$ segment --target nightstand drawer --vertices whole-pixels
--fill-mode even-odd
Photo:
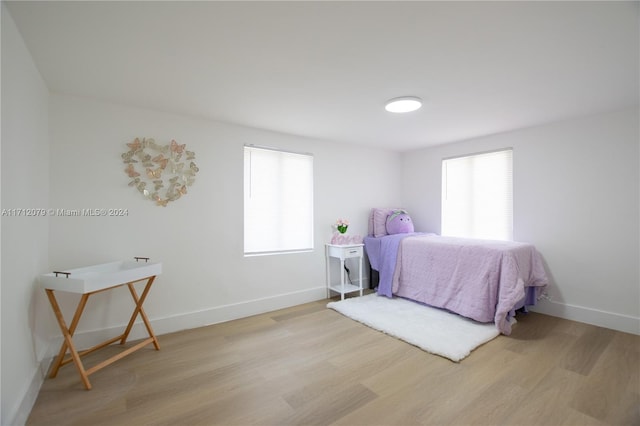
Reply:
[[[344,257],[347,258],[359,257],[363,256],[363,248],[361,247],[351,247],[343,250],[344,254]]]
[[[363,246],[346,246],[332,245],[328,245],[328,255],[331,257],[342,259],[362,257],[363,255]]]

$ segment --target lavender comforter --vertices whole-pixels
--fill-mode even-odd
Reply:
[[[379,294],[389,297],[395,295],[452,311],[480,322],[494,322],[501,333],[508,335],[512,331],[508,313],[522,305],[525,298],[525,287],[533,287],[533,300],[540,295],[547,284],[547,278],[540,256],[533,245],[523,243],[466,239],[438,236],[434,234],[401,234],[373,239],[365,238],[365,245],[372,267],[380,272]]]

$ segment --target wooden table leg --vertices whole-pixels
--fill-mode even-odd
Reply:
[[[136,306],[124,333],[120,343],[124,344],[139,313],[142,318],[149,335],[153,340],[154,347],[158,350],[160,349],[159,343],[152,328],[149,320],[143,308],[143,304],[148,294],[152,284],[155,279],[155,275],[149,278],[140,297],[139,297],[132,283],[128,283],[127,285],[134,300]]]
[[[72,359],[76,367],[87,390],[91,390],[91,385],[86,372],[73,342],[72,337],[74,333],[87,301],[89,294],[83,294],[79,302],[70,326],[67,328],[66,323],[63,316],[54,294],[53,290],[45,289],[51,305],[64,338],[60,351],[53,365],[50,377],[55,378],[63,361],[68,348]]]

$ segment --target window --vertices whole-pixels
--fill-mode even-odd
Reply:
[[[289,152],[274,149],[251,146],[244,146],[244,255],[252,255],[309,250],[313,249],[313,155]]]
[[[498,151],[447,159],[442,161],[442,235],[462,237],[505,240],[513,240],[512,148]]]

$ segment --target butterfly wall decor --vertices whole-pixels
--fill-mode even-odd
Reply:
[[[195,175],[200,171],[195,162],[195,152],[186,150],[186,144],[178,144],[174,139],[165,145],[161,145],[151,138],[136,138],[131,142],[126,144],[129,149],[120,156],[126,166],[124,170],[128,177],[134,179],[129,181],[128,186],[134,187],[145,197],[159,206],[166,207],[169,202],[175,201],[187,194],[187,186],[191,186],[195,181]],[[154,192],[150,192],[148,187],[153,187]],[[183,160],[183,153],[187,154]]]

